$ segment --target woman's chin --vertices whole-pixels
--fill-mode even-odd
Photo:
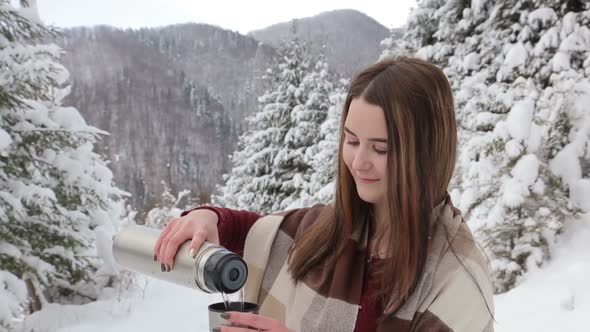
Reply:
[[[367,203],[374,204],[376,201],[376,199],[370,195],[363,195],[359,193],[359,197],[364,201]]]

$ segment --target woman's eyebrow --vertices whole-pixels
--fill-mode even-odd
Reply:
[[[370,138],[367,140],[377,142],[386,143],[388,142],[387,139],[381,138]],[[356,137],[359,137],[354,133],[349,129],[350,128],[345,127],[344,126],[344,130],[350,134]]]

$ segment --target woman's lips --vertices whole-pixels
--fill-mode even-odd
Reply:
[[[358,177],[359,182],[366,183],[373,183],[379,181],[379,179],[369,179]]]

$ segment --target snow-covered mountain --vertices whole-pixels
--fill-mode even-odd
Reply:
[[[66,52],[63,63],[71,72],[72,91],[66,102],[76,107],[90,124],[112,133],[99,143],[99,149],[112,161],[111,165],[117,184],[134,195],[129,201],[134,208],[145,211],[156,204],[163,189],[162,180],[175,192],[187,189],[199,194],[201,201],[207,201],[229,166],[228,156],[234,150],[238,135],[245,130],[245,117],[257,109],[257,97],[265,92],[263,75],[276,59],[279,38],[291,38],[282,34],[282,24],[246,36],[236,32],[205,24],[181,24],[166,27],[134,30],[123,30],[105,26],[67,29],[57,42]],[[388,33],[387,29],[369,17],[357,11],[335,11],[321,14],[309,19],[300,20],[302,33],[314,27],[316,34],[301,35],[302,39],[311,42],[311,52],[317,53],[318,47],[315,43],[325,42],[330,46],[326,59],[333,64],[337,74],[346,77],[353,71],[376,60],[380,52],[379,42]]]
[[[252,31],[248,34],[261,41],[275,47],[279,47],[282,39],[288,38],[294,33],[303,41],[308,42],[314,55],[324,51],[328,65],[346,77],[352,76],[355,71],[375,61],[375,55],[381,52],[380,42],[391,33],[388,29],[372,18],[358,11],[350,9],[343,9],[320,13],[314,16],[275,24],[263,29]],[[401,29],[393,30],[401,37]]]

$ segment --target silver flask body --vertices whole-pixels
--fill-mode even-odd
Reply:
[[[241,289],[247,278],[248,271],[246,264],[240,256],[220,246],[205,241],[193,259],[188,253],[190,241],[187,241],[179,247],[174,260],[174,268],[168,272],[162,272],[160,263],[154,261],[154,250],[155,244],[160,235],[161,230],[139,225],[130,225],[125,227],[113,237],[113,255],[118,264],[124,267],[148,276],[198,290],[208,293],[233,293]]]

